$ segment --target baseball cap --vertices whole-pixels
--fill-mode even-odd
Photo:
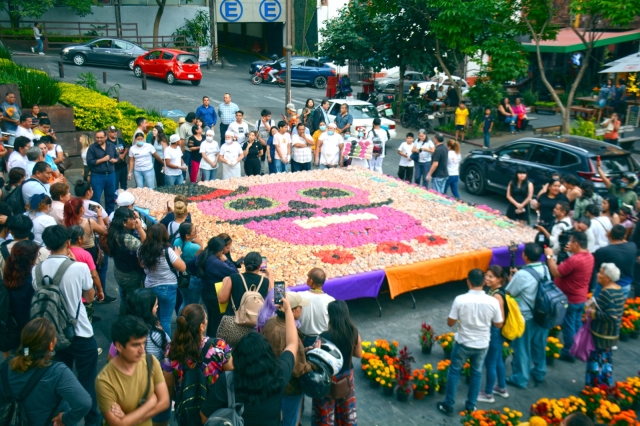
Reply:
[[[127,207],[135,203],[135,198],[133,194],[129,192],[125,191],[122,191],[118,196],[116,200],[117,205],[121,207]]]
[[[116,127],[112,125],[113,126],[110,126],[106,129],[109,131],[117,131],[117,128]]]
[[[174,144],[178,142],[180,140],[180,136],[178,134],[175,134],[171,135],[169,140],[170,142],[170,144]]]
[[[295,110],[295,105],[292,103],[290,103],[286,105],[286,109],[291,110]]]
[[[186,122],[186,121],[185,117],[180,117],[178,121],[178,124],[182,124]]]
[[[164,128],[163,123],[161,122],[156,122],[156,126],[161,127],[159,128]]]
[[[304,307],[309,305],[309,300],[301,297],[297,292],[288,292],[287,291],[286,296],[289,300],[291,308],[292,309],[296,308],[296,307],[300,306]]]

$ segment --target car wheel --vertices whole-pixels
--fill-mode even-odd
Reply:
[[[138,65],[133,68],[134,75],[137,77],[141,78],[143,76],[143,72],[140,66]]]
[[[166,81],[169,85],[173,85],[176,81],[175,75],[172,72],[168,72],[166,76]]]
[[[135,60],[133,59],[129,61],[128,66],[129,69],[132,70],[134,69],[134,64]]]
[[[72,60],[75,65],[80,66],[84,65],[86,61],[86,59],[84,55],[78,53],[73,56]]]
[[[313,83],[314,87],[318,89],[322,89],[326,88],[327,84],[327,79],[323,76],[319,76],[315,78]]]
[[[481,195],[485,192],[486,188],[485,178],[481,169],[476,166],[470,166],[465,175],[464,181],[466,188],[468,192],[474,195]]]
[[[193,80],[195,81],[191,81],[191,84],[194,86],[199,86],[201,81],[202,80]]]

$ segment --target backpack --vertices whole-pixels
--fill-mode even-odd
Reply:
[[[242,417],[244,409],[244,404],[235,402],[235,396],[233,388],[233,371],[226,371],[225,374],[227,398],[228,398],[228,407],[216,410],[208,419],[204,426],[244,426],[244,421]]]
[[[341,80],[341,84],[342,88],[350,88],[351,84],[350,79],[348,76],[343,76]]]
[[[381,129],[384,130],[386,132],[387,136],[387,142],[391,140],[390,135],[387,129]],[[372,133],[373,133],[374,137],[378,137],[374,129],[373,129],[369,132]],[[386,155],[386,143],[385,141],[384,150],[384,155]],[[374,146],[374,150],[375,152],[375,148]]]
[[[0,426],[28,426],[31,424],[28,417],[25,405],[23,403],[50,368],[49,367],[41,368],[36,368],[33,374],[18,396],[14,395],[10,388],[8,372],[9,366],[8,361],[5,361],[0,368],[0,374],[2,385],[0,388]],[[48,424],[57,412],[59,402],[54,405],[53,411],[50,414]]]
[[[202,406],[206,399],[208,390],[205,376],[200,365],[195,365],[193,368],[183,365],[183,370],[182,387],[180,393],[176,395],[174,419],[181,426],[201,424],[200,411]],[[208,350],[210,341],[208,337],[201,351],[201,362],[205,362],[206,354]]]
[[[20,343],[20,330],[17,322],[11,313],[10,293],[4,284],[2,275],[0,273],[0,351],[9,351],[17,348]],[[0,252],[5,260],[10,256],[7,246],[13,240],[8,240],[0,244]]]
[[[32,299],[30,313],[31,319],[36,318],[47,318],[55,326],[57,339],[56,350],[62,350],[68,347],[75,336],[75,328],[82,303],[80,299],[74,318],[69,314],[72,308],[68,306],[59,286],[64,274],[74,261],[70,259],[65,259],[59,267],[53,278],[46,276],[43,277],[42,268],[42,263],[36,265],[35,285],[37,286]]]
[[[568,300],[566,296],[545,273],[544,278],[531,267],[522,268],[533,276],[539,284],[535,303],[533,307],[529,306],[533,312],[533,318],[536,323],[543,328],[548,329],[562,324],[568,307]]]
[[[256,327],[258,315],[264,304],[264,298],[259,292],[261,286],[263,282],[264,277],[261,277],[260,284],[259,282],[257,289],[254,284],[248,289],[244,276],[242,274],[238,274],[242,280],[245,288],[245,292],[242,296],[239,308],[237,310],[232,296],[231,298],[232,306],[235,313],[235,324]]]
[[[26,208],[22,194],[22,190],[24,185],[29,182],[37,182],[41,184],[47,193],[45,186],[38,180],[33,178],[31,178],[24,181],[20,186],[15,188],[7,197],[4,202],[10,207],[14,215],[22,214],[26,212]]]
[[[509,341],[512,341],[522,336],[525,330],[525,321],[515,298],[508,294],[503,295],[504,300],[505,320],[501,332],[504,338]]]
[[[178,229],[174,232],[170,234],[169,239],[169,243],[172,247],[174,243],[174,241],[178,238],[179,232],[179,227],[180,225],[178,224]],[[171,221],[167,227],[168,230],[170,230],[172,224],[177,224],[175,221]]]

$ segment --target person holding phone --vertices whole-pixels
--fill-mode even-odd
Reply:
[[[262,257],[260,253],[256,252],[250,252],[244,259],[245,273],[236,273],[224,278],[222,288],[218,295],[218,303],[228,303],[227,309],[224,315],[235,315],[230,299],[232,298],[236,307],[240,306],[242,297],[246,291],[244,283],[245,281],[247,289],[254,285],[257,291],[266,299],[268,291],[274,287],[274,277],[270,269],[266,268],[262,272],[259,270],[262,263]]]

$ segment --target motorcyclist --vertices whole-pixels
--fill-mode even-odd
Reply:
[[[339,80],[338,84],[339,92],[339,96],[345,98],[352,93],[352,91],[350,79],[348,75],[344,74]]]
[[[282,68],[281,64],[278,59],[278,56],[274,54],[271,58],[273,62],[271,63],[267,63],[266,65],[272,67],[271,71],[269,71],[269,75],[271,78],[270,84],[277,81],[276,76],[281,70],[282,72]]]

